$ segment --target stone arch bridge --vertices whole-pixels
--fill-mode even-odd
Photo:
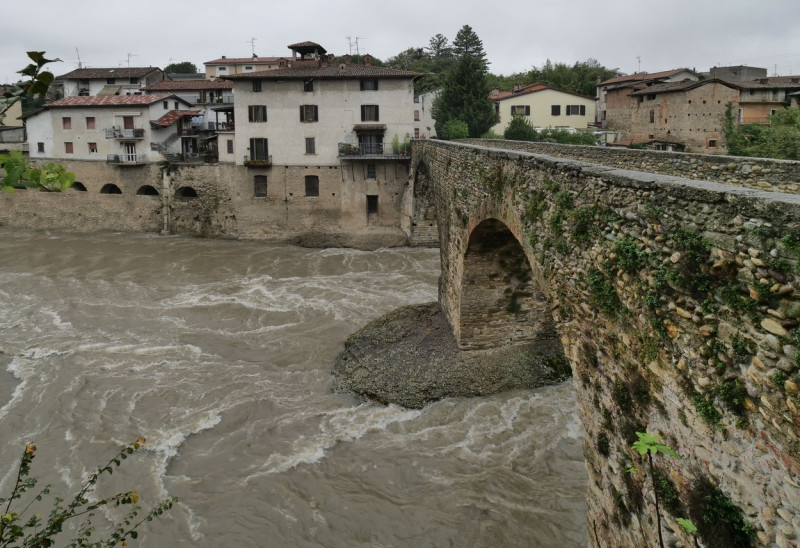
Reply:
[[[658,546],[654,494],[647,466],[631,447],[638,431],[656,433],[683,458],[655,457],[665,541],[689,546],[694,543],[677,522],[678,517],[691,519],[704,546],[740,545],[743,538],[760,545],[795,546],[800,532],[800,413],[798,359],[800,308],[800,196],[623,169],[533,153],[461,143],[418,141],[413,145],[412,239],[418,222],[438,223],[442,268],[439,303],[462,350],[522,343],[554,329],[570,362],[584,430],[585,456],[590,477],[588,527],[591,546]]]

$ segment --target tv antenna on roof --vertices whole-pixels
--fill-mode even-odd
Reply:
[[[130,63],[131,57],[138,56],[137,54],[128,53],[127,56],[127,67],[130,68]]]
[[[355,46],[355,55],[359,55],[360,53],[358,40],[359,41],[367,38],[355,36],[354,40],[351,36],[345,36],[348,42],[349,50],[349,54],[353,56],[353,50]]]
[[[637,62],[637,73],[641,72],[641,56],[636,56]]]
[[[80,57],[78,48],[76,46],[76,52],[78,64],[78,69],[84,68],[82,66],[81,58]]]
[[[248,41],[245,42],[248,43],[251,45],[252,55],[255,56],[255,51],[254,46],[255,42],[257,39],[253,37]]]

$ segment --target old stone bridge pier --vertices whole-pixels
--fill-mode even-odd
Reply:
[[[676,518],[691,519],[702,546],[797,546],[800,529],[800,412],[798,358],[800,310],[800,196],[787,191],[797,190],[797,164],[786,162],[760,177],[766,183],[741,175],[760,171],[743,160],[721,160],[726,183],[698,179],[714,179],[715,170],[689,155],[662,155],[660,168],[672,161],[688,163],[695,180],[546,155],[515,143],[519,150],[505,150],[490,142],[466,144],[420,140],[413,146],[411,228],[435,217],[440,237],[442,270],[438,300],[462,350],[511,344],[535,338],[544,326],[555,331],[570,362],[585,435],[585,456],[590,477],[588,528],[591,546],[658,546],[654,490],[647,463],[631,447],[637,432],[656,433],[682,457],[654,456],[664,542],[688,547],[695,543]]]

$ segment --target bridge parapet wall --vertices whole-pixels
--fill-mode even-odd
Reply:
[[[789,193],[800,193],[800,162],[794,161],[758,158],[642,150],[612,147],[595,147],[536,142],[478,139],[464,140],[464,142],[488,147],[522,151],[584,161],[595,164],[625,169],[676,176],[696,180],[711,181],[762,190]]]
[[[734,523],[751,523],[756,544],[789,546],[800,529],[800,358],[800,196],[623,170],[571,160],[469,145],[430,141],[414,143],[413,166],[423,161],[432,179],[440,226],[442,262],[440,301],[456,336],[460,338],[460,309],[466,254],[474,229],[489,218],[501,220],[518,239],[552,311],[553,321],[571,364],[585,433],[585,455],[590,476],[588,525],[591,546],[657,546],[653,490],[645,462],[631,448],[638,432],[657,432],[683,459],[657,458],[663,516],[665,496],[671,502],[665,517],[665,541],[693,545],[675,519],[688,516],[709,539],[705,500],[728,501],[717,509]],[[721,540],[736,546],[736,536]]]

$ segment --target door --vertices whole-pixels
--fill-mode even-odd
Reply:
[[[378,195],[367,195],[367,224],[371,225],[377,222],[378,212]]]
[[[137,156],[136,152],[135,143],[125,143],[126,157],[126,162],[137,162]]]

